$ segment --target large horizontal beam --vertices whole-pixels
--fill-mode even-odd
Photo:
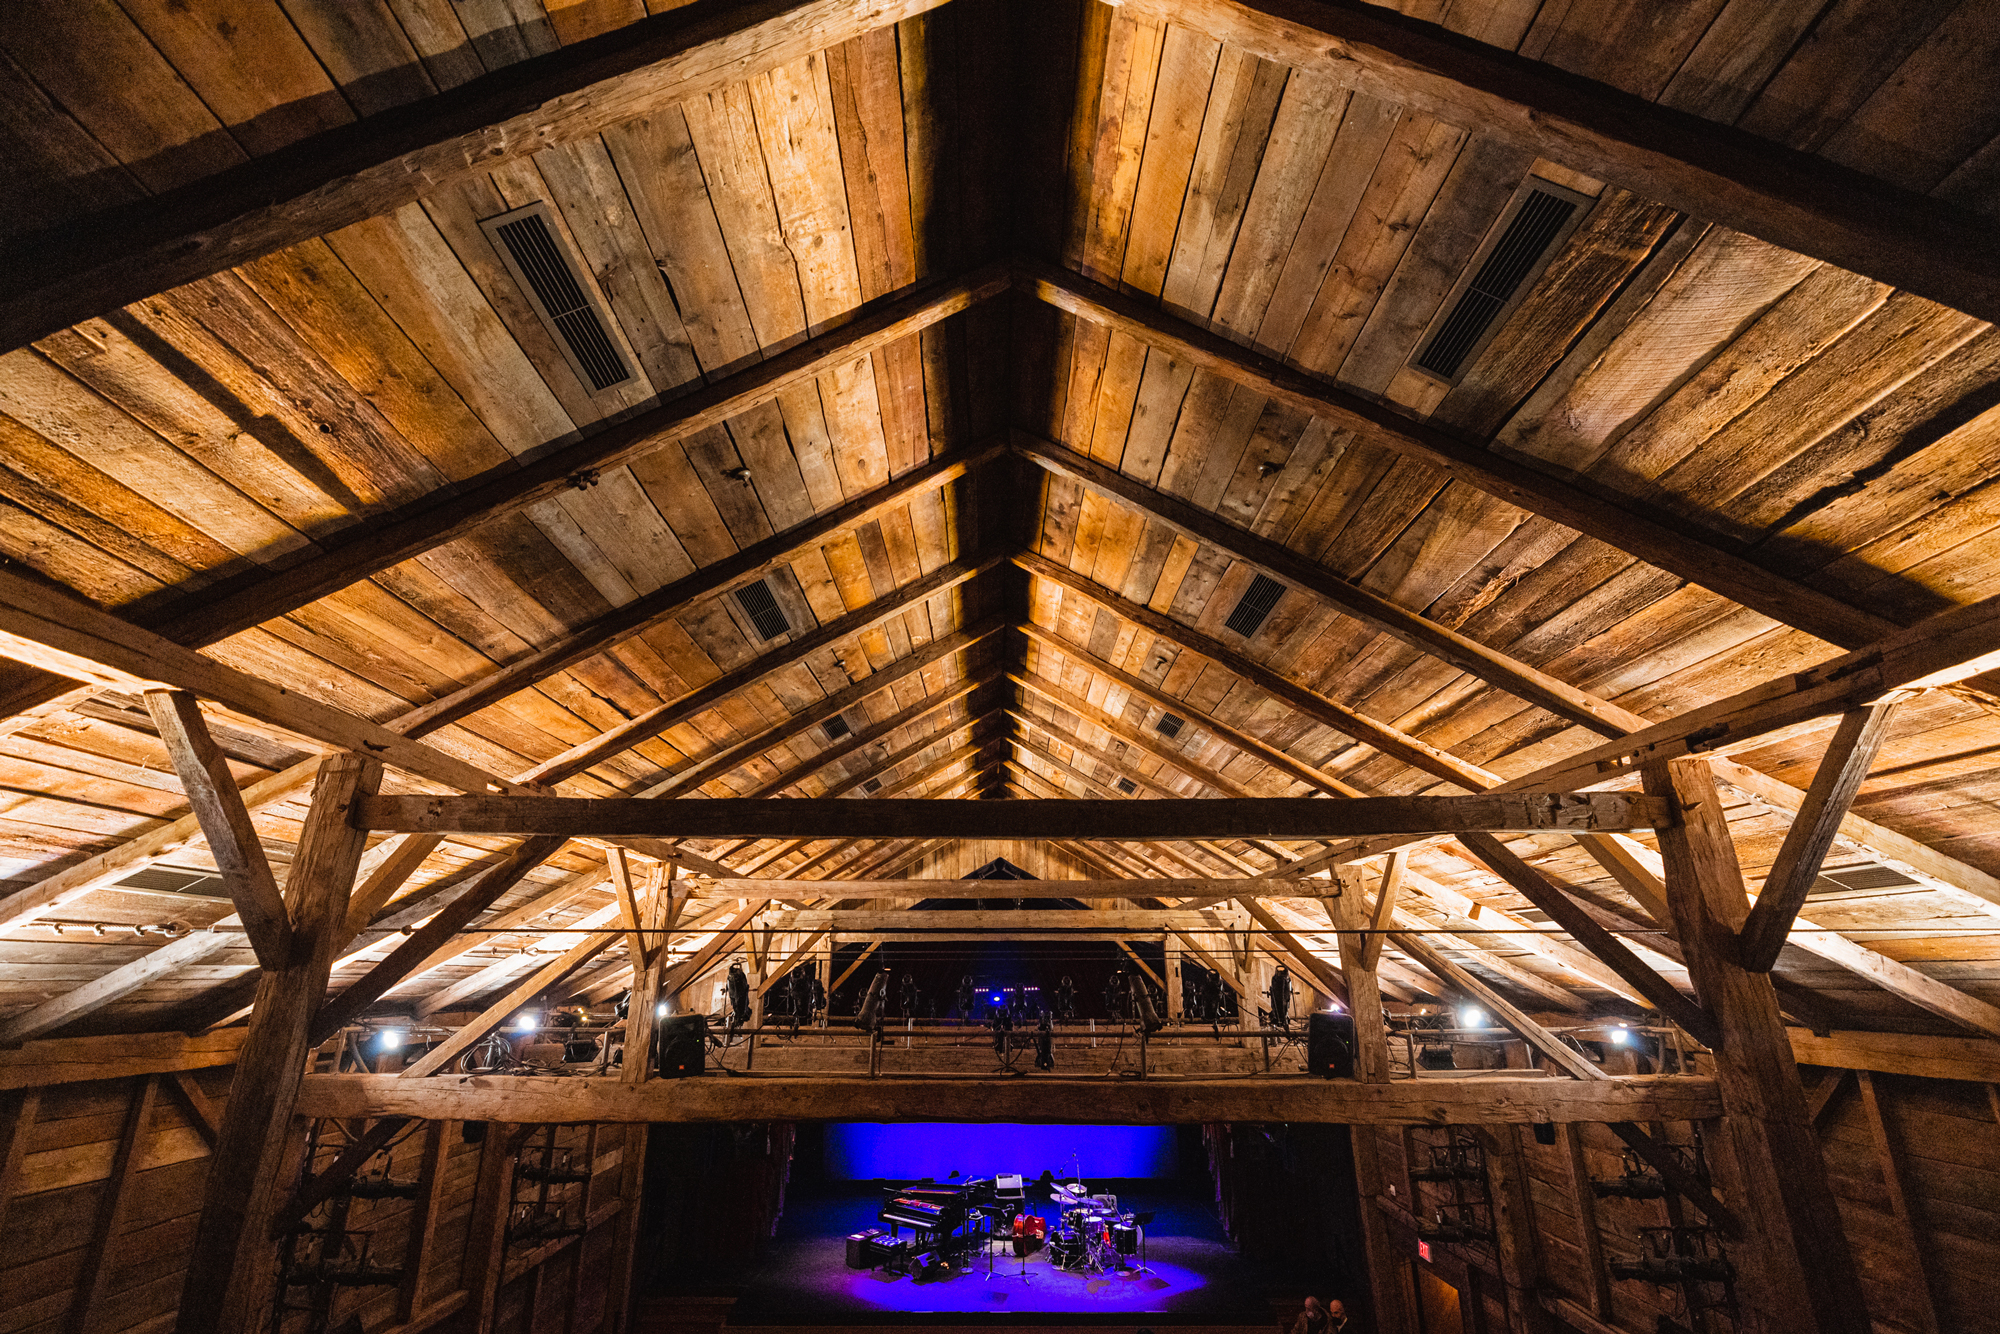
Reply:
[[[368,829],[402,832],[684,838],[797,838],[854,836],[884,838],[1072,838],[1128,840],[1243,837],[1325,839],[1420,832],[1499,831],[1595,832],[1652,828],[1658,823],[1656,802],[1639,794],[1535,792],[1499,795],[1352,798],[1332,802],[1309,798],[991,803],[962,808],[924,799],[883,801],[718,799],[686,803],[628,798],[386,796],[363,800],[356,821]]]
[[[1768,616],[1849,649],[1895,632],[1898,624],[1851,606],[1821,591],[1778,574],[1702,538],[1687,525],[1664,523],[1637,507],[1621,504],[1408,416],[1390,406],[1337,387],[1125,295],[1054,266],[1023,262],[1023,285],[1036,296],[1064,310],[1167,353],[1178,362],[1211,371],[1290,408],[1320,418],[1368,442],[1419,461],[1460,483],[1584,534]]]
[[[1320,73],[1367,94],[1522,147],[1651,199],[1992,321],[2000,319],[2000,250],[1989,222],[1951,204],[1906,191],[1860,172],[1413,19],[1352,0],[1126,0],[1126,9],[1199,30],[1266,59]]]
[[[762,924],[778,931],[832,931],[841,933],[959,931],[1046,933],[1086,930],[1155,933],[1171,930],[1220,935],[1195,913],[1138,909],[1104,909],[994,910],[956,909],[873,911],[860,909],[788,911],[767,915]]]
[[[1714,1080],[1691,1076],[1612,1078],[1584,1081],[1524,1076],[1402,1081],[1386,1084],[1290,1077],[1209,1079],[1093,1080],[1043,1076],[1015,1079],[860,1078],[769,1076],[659,1080],[636,1086],[596,1080],[505,1076],[423,1080],[367,1075],[307,1075],[296,1107],[300,1116],[351,1118],[389,1115],[521,1123],[694,1122],[785,1119],[924,1120],[1049,1123],[1182,1124],[1227,1121],[1419,1125],[1694,1120],[1721,1114]]]
[[[737,0],[664,13],[467,82],[459,87],[322,132],[206,179],[14,241],[0,256],[0,346],[8,349],[138,300],[401,207],[465,175],[486,171],[638,116],[651,107],[685,101],[929,9],[942,0]]]
[[[1059,888],[1063,897],[1082,899],[1157,896],[1238,896],[1247,887],[1259,897],[1316,897],[1326,892],[1326,882],[1271,878],[1254,880],[1145,878],[1043,881],[1044,887]],[[923,879],[875,879],[842,881],[840,891],[842,899],[909,902],[938,898],[949,899],[1016,898],[1019,894],[1008,889],[1021,882],[981,880]],[[715,892],[747,896],[776,896],[797,892],[800,880],[747,878],[715,882]]]

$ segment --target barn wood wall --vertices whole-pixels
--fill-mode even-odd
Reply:
[[[8,1185],[0,1227],[0,1290],[9,1294],[0,1322],[4,1334],[156,1334],[172,1328],[211,1156],[203,1136],[162,1075],[66,1083],[5,1094],[0,1113],[16,1125],[26,1098],[37,1103],[19,1163]],[[555,1246],[511,1246],[495,1298],[493,1329],[499,1334],[588,1334],[605,1326],[617,1246],[625,1236],[620,1199],[645,1126],[556,1127],[554,1145],[593,1165],[590,1233]],[[416,1313],[434,1310],[464,1286],[467,1243],[476,1210],[491,1207],[476,1197],[481,1150],[455,1123],[445,1126],[441,1195]],[[371,1233],[371,1263],[391,1267],[402,1263],[415,1204],[410,1200],[352,1201],[349,1229]],[[160,1080],[135,1146],[116,1233],[105,1238],[100,1231],[124,1127],[147,1078]],[[340,1289],[331,1312],[335,1324],[356,1313],[370,1331],[398,1325],[396,1288]],[[425,1150],[426,1124],[419,1122],[390,1149],[389,1176],[416,1180]],[[228,1096],[232,1066],[188,1072],[217,1110]],[[101,1249],[106,1273],[85,1320],[78,1296],[91,1282],[87,1259]],[[337,1152],[340,1135],[329,1129],[315,1163],[323,1168]],[[529,1143],[548,1143],[546,1130],[536,1129]],[[519,1198],[532,1199],[532,1187],[517,1183]]]
[[[1817,1123],[1821,1145],[1876,1329],[1911,1334],[1937,1329],[1982,1334],[2000,1329],[2000,1103],[1990,1085],[1907,1076],[1873,1075],[1876,1098],[1908,1204],[1907,1223],[1893,1207],[1880,1139],[1852,1073],[1802,1068],[1808,1087],[1837,1072],[1845,1077]],[[1567,1147],[1541,1145],[1524,1125],[1486,1129],[1518,1149],[1527,1177],[1535,1259],[1543,1291],[1582,1312],[1592,1313],[1592,1276],[1573,1198]],[[1410,1201],[1432,1199],[1415,1191],[1407,1169],[1429,1163],[1428,1148],[1446,1143],[1446,1130],[1375,1128],[1354,1131],[1376,1136],[1391,1197],[1385,1205],[1402,1257],[1416,1259],[1415,1234],[1408,1229]],[[1491,1244],[1432,1244],[1437,1272],[1460,1289],[1462,1301],[1486,1306],[1486,1329],[1509,1328],[1497,1254]],[[1667,1225],[1663,1203],[1610,1198],[1592,1200],[1598,1242],[1609,1261],[1636,1256],[1638,1229]],[[1609,1282],[1610,1306],[1597,1317],[1617,1330],[1651,1331],[1661,1315],[1679,1319],[1674,1295],[1649,1283]],[[1578,1126],[1587,1174],[1603,1180],[1622,1174],[1624,1145],[1603,1125]],[[1670,1140],[1688,1143],[1688,1126],[1667,1127]],[[1700,1214],[1688,1208],[1688,1222],[1699,1223]]]

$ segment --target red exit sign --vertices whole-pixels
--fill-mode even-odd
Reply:
[[[1429,1242],[1420,1240],[1417,1247],[1419,1258],[1428,1263],[1432,1261],[1432,1254]]]

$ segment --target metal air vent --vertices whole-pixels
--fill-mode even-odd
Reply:
[[[1164,713],[1155,725],[1158,731],[1170,738],[1177,736],[1184,725],[1184,719],[1170,713]]]
[[[1424,338],[1409,365],[1420,372],[1448,383],[1455,382],[1527,291],[1558,247],[1581,219],[1590,201],[1588,197],[1532,176],[1508,204]]]
[[[862,784],[863,790],[871,794],[880,791],[883,785],[881,779],[877,778],[870,778]]]
[[[763,640],[768,641],[790,632],[789,621],[766,581],[760,580],[737,591],[736,596],[739,605]]]
[[[483,229],[580,379],[598,393],[625,383],[635,378],[610,331],[612,322],[592,282],[580,272],[545,203],[538,203],[481,222]]]
[[[1255,634],[1274,608],[1285,590],[1285,585],[1262,574],[1257,574],[1225,622],[1225,628],[1247,638]]]
[[[829,741],[834,741],[851,734],[851,728],[843,717],[837,715],[823,723],[823,729]]]
[[[1137,785],[1130,778],[1119,778],[1116,783],[1117,790],[1128,795],[1137,791]]]

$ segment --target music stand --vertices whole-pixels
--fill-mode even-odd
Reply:
[[[1154,1274],[1147,1263],[1147,1233],[1156,1211],[1143,1211],[1133,1213],[1134,1223],[1139,1231],[1139,1264],[1133,1272],[1137,1274]]]
[[[1024,1238],[1018,1234],[1014,1238],[1019,1266],[1016,1275],[997,1275],[1003,1278],[1017,1278],[1025,1283],[1032,1282],[1031,1276],[1026,1273],[1026,1251],[1020,1246]],[[996,1276],[994,1266],[992,1246],[994,1241],[991,1215],[987,1215],[988,1236],[987,1247],[989,1265],[986,1280],[990,1282]],[[1027,1211],[1023,1209],[1022,1216],[1026,1215]]]

